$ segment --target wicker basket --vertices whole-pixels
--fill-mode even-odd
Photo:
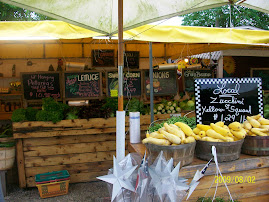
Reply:
[[[195,150],[195,154],[197,158],[208,161],[213,157],[211,149],[213,145],[214,146],[216,147],[217,155],[218,162],[226,162],[235,160],[239,159],[241,151],[241,148],[244,141],[244,139],[241,139],[241,140],[233,142],[215,142],[201,141],[197,141],[196,147]]]
[[[15,146],[11,147],[4,147],[0,148],[0,170],[8,170],[12,168],[15,160]]]

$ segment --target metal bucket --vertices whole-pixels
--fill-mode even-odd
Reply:
[[[241,148],[244,141],[244,139],[241,139],[241,140],[233,142],[217,142],[201,141],[197,141],[196,147],[195,150],[195,154],[197,158],[208,161],[213,157],[211,149],[213,145],[214,146],[216,147],[217,155],[218,162],[224,162],[231,161],[239,159],[241,151]]]
[[[243,143],[241,152],[245,154],[252,155],[260,156],[264,156],[269,155],[269,136],[246,136],[244,143]]]
[[[175,166],[179,163],[177,162],[181,162],[180,167],[191,164],[193,160],[196,142],[194,142],[192,143],[185,144],[173,146],[164,146],[147,143],[145,145],[149,154],[149,158],[150,164],[153,163],[157,156],[159,155],[160,151],[163,151],[164,157],[165,155],[166,160],[168,160],[173,157],[174,165]]]

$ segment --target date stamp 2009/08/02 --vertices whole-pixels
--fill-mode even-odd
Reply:
[[[255,176],[231,176],[233,177],[229,176],[215,176],[215,183],[225,183],[223,182],[228,183],[255,183]]]

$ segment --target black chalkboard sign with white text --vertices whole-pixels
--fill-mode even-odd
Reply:
[[[139,69],[139,51],[125,51],[124,54],[124,68]]]
[[[83,72],[68,72],[64,73],[64,94],[66,99],[71,98],[81,99],[84,98],[90,99],[93,98],[97,98],[101,97],[102,92],[101,81],[102,81],[101,72],[95,71],[85,71]]]
[[[113,67],[115,66],[114,61],[114,50],[112,49],[113,50],[107,49],[109,50],[103,49],[104,50],[99,49],[101,50],[92,50],[92,67]]]
[[[195,68],[195,69],[188,68],[182,69],[183,88],[185,91],[192,92],[194,91],[194,79],[197,78],[212,78],[213,76],[212,70],[210,69]]]
[[[140,70],[136,70],[138,71],[124,71],[123,74],[124,79],[123,82],[123,95],[126,96],[141,96],[141,87],[142,75]],[[119,96],[118,95],[118,72],[116,71],[111,71],[107,72],[107,80],[106,78],[107,84],[107,90],[108,96],[113,97]]]
[[[178,88],[177,75],[176,70],[153,70],[153,87],[154,95],[158,96],[165,95],[173,95],[177,94]],[[146,71],[145,74],[145,83],[146,95],[149,95],[150,93],[150,84],[149,71]]]
[[[219,121],[223,121],[226,125],[232,122],[237,121],[241,123],[246,120],[246,116],[251,115],[263,114],[262,82],[261,78],[253,77],[255,78],[230,78],[194,79],[195,91],[195,96],[196,118],[197,124],[206,124],[215,123]]]
[[[55,99],[61,99],[60,76],[59,72],[52,72],[54,73],[48,72],[43,72],[37,73],[39,72],[30,73],[26,72],[28,73],[21,73],[22,87],[23,91],[24,99],[29,100],[41,100],[42,98],[51,97]]]

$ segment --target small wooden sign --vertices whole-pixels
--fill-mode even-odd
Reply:
[[[24,99],[29,100],[41,100],[42,98],[51,97],[55,99],[61,99],[60,77],[60,73],[58,72],[43,72],[37,73],[39,72],[27,73],[23,73],[22,71],[21,76],[23,93]]]
[[[195,79],[195,92],[196,120],[198,124],[206,124],[215,123],[219,121],[225,122],[226,125],[232,122],[237,121],[242,123],[246,120],[246,116],[259,114],[263,115],[262,83],[260,78],[222,78],[214,79],[216,78],[206,79]]]
[[[251,68],[251,77],[261,77],[262,79],[262,88],[265,92],[269,92],[269,68]]]
[[[114,54],[114,50],[92,50],[92,67],[114,67],[115,65],[114,58],[115,60]]]
[[[101,72],[95,71],[85,71],[83,72],[68,72],[64,73],[64,94],[66,99],[70,98],[81,99],[89,99],[100,98],[102,94],[102,90],[101,83],[102,79]]]

